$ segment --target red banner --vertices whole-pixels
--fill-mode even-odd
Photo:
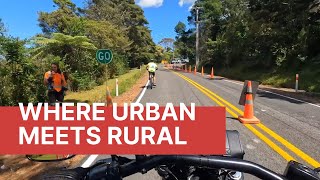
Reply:
[[[226,115],[225,108],[221,107],[194,107],[194,111],[189,110],[193,108],[188,107],[189,111],[180,107],[175,107],[171,109],[167,107],[148,107],[138,107],[125,109],[122,107],[115,108],[97,107],[68,107],[64,109],[60,107],[53,111],[54,107],[50,107],[51,112],[40,106],[37,113],[37,107],[34,107],[34,117],[31,112],[27,113],[27,107],[0,107],[0,117],[1,121],[0,132],[1,143],[0,154],[159,154],[185,154],[220,155],[225,154],[226,134]]]

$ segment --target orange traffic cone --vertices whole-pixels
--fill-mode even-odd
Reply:
[[[194,71],[194,75],[196,75],[197,70],[195,65]]]
[[[204,69],[202,65],[202,70],[201,73],[203,77],[204,75]]]
[[[106,98],[107,106],[108,107],[112,107],[113,103],[112,102],[112,98],[110,94],[109,87],[107,86]]]
[[[214,79],[214,70],[212,66],[211,77],[211,79]]]
[[[252,85],[251,81],[248,81],[246,97],[246,99],[244,111],[244,116],[239,116],[238,119],[239,119],[241,123],[246,124],[256,124],[260,123],[260,120],[255,117],[254,116],[253,100],[253,96],[252,93],[253,93],[252,89]]]

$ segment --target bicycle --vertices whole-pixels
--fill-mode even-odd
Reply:
[[[150,86],[151,90],[152,89],[154,85],[154,77],[153,73],[149,73],[149,84],[147,88],[148,90]]]

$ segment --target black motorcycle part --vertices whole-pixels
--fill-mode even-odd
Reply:
[[[290,180],[320,180],[319,174],[314,170],[304,165],[294,161],[290,161],[287,166],[284,175],[285,173],[285,177],[286,177]]]
[[[243,159],[244,157],[245,152],[244,151],[240,141],[240,136],[238,131],[232,130],[227,130],[226,133],[226,155],[224,156],[235,158]]]
[[[53,171],[50,172],[43,175],[35,179],[44,180],[84,180],[85,176],[88,171],[87,169],[84,169],[80,167],[73,169],[61,169]]]

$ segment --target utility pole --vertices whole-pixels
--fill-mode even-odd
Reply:
[[[196,11],[196,66],[200,65],[199,64],[199,9],[202,9],[199,7],[194,7],[194,8]]]

